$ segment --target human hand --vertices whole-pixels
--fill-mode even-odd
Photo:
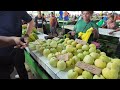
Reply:
[[[14,48],[19,48],[24,49],[26,47],[26,43],[22,42],[20,38],[21,37],[12,37],[16,45]]]
[[[97,29],[94,28],[93,33],[96,34],[98,32]]]

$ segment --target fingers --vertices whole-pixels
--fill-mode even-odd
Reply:
[[[27,46],[26,43],[20,42],[19,41],[19,45],[14,46],[14,48],[18,48],[23,49]]]

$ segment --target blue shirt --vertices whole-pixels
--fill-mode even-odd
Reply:
[[[22,20],[24,20],[26,22],[30,22],[32,19],[30,15],[25,11],[0,11],[0,36],[21,36],[22,34]],[[0,56],[9,56],[11,53],[13,49],[13,46],[9,46],[11,47],[0,48]]]
[[[103,18],[104,22],[108,20],[108,19],[109,18],[105,17]]]

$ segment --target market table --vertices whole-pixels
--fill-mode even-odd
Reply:
[[[51,67],[49,63],[49,60],[45,57],[39,53],[35,50],[33,51],[29,50],[28,46],[25,51],[26,59],[27,62],[32,62],[30,60],[32,59],[28,60],[30,58],[31,58],[38,63],[38,67],[40,65],[45,71],[46,73],[47,71],[47,75],[48,74],[54,79],[67,79],[67,71],[70,69],[66,69],[63,71],[61,71],[56,68]],[[43,72],[40,73],[40,74],[43,79],[49,79],[49,77]],[[41,39],[44,39],[44,36],[48,36],[44,34],[40,34],[40,35],[37,36]],[[33,68],[35,69],[37,66],[35,68],[35,64]]]

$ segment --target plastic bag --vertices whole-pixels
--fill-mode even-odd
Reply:
[[[101,19],[100,21],[96,23],[99,27],[103,27],[101,26],[105,24],[104,22],[105,21]]]
[[[87,33],[81,33],[83,32],[78,33],[78,37],[79,37],[84,41],[88,42],[89,39],[91,34],[92,34],[93,30],[94,30],[92,26],[91,28],[90,28],[85,32]]]

